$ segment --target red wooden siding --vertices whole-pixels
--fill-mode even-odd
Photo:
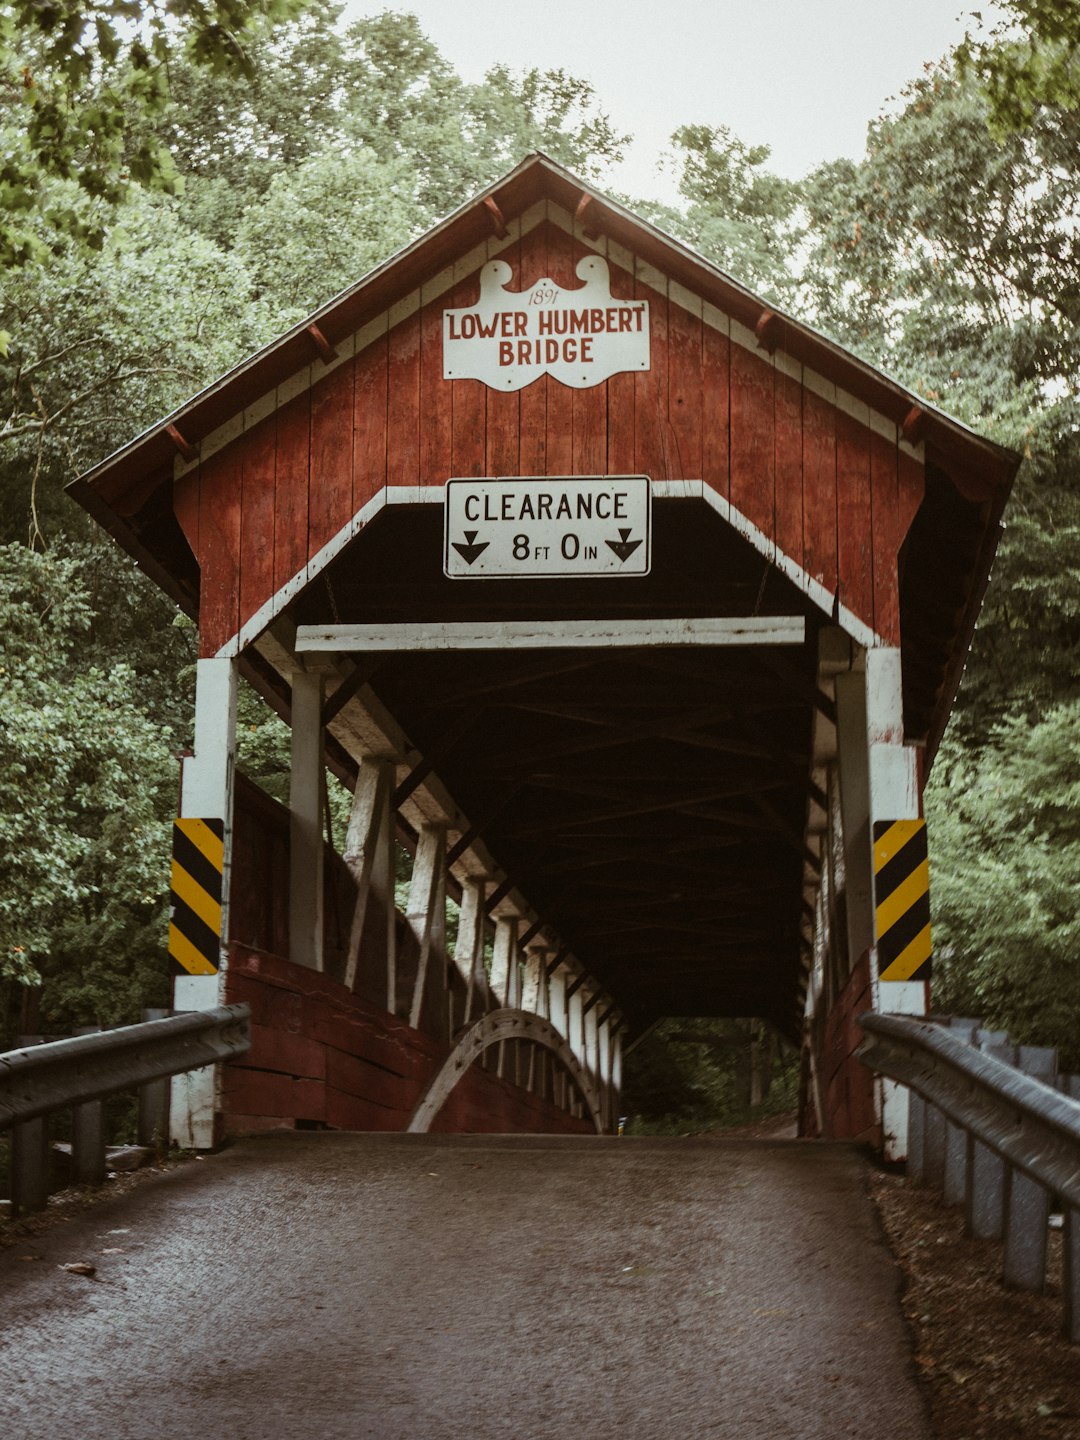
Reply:
[[[762,349],[750,350],[703,320],[697,304],[645,266],[637,276],[611,262],[612,291],[617,298],[645,298],[650,304],[652,363],[650,371],[619,375],[592,389],[575,391],[545,376],[514,394],[500,394],[476,381],[442,379],[442,313],[476,301],[479,270],[428,303],[391,312],[391,328],[326,376],[319,361],[312,366],[313,388],[292,398],[176,486],[176,511],[203,569],[202,654],[213,654],[386,484],[439,486],[450,476],[639,473],[658,479],[701,479],[730,502],[816,580],[891,643],[899,643],[896,555],[922,491],[922,466],[887,438],[813,389]],[[590,249],[549,220],[498,253],[515,267],[511,286],[524,288],[547,274],[562,287],[577,287],[575,265]]]
[[[869,955],[865,954],[855,967],[827,1018],[820,1062],[824,1106],[827,1112],[827,1122],[824,1128],[825,1138],[859,1140],[881,1147],[881,1129],[875,1113],[873,1072],[855,1057],[855,1052],[865,1037],[858,1024],[858,1015],[872,1008]],[[815,1125],[814,1133],[822,1133]]]
[[[249,1003],[252,1011],[252,1048],[241,1060],[227,1065],[223,1073],[224,1133],[233,1135],[319,1124],[341,1129],[403,1131],[424,1088],[447,1054],[449,1048],[357,996],[335,980],[250,947],[232,945],[226,979],[227,1003]],[[595,1133],[591,1121],[578,1119],[475,1065],[466,1072],[431,1127],[440,1132],[488,1132]]]

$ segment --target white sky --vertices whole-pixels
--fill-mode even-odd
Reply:
[[[534,6],[519,0],[413,0],[412,4],[349,0],[347,14],[357,16],[393,9],[417,14],[425,31],[466,81],[479,80],[488,67],[501,61],[515,70],[563,68],[590,81],[618,129],[637,137],[631,156],[608,183],[637,197],[672,198],[669,184],[657,176],[656,163],[672,131],[683,123],[726,124],[746,143],[770,145],[774,170],[796,179],[822,160],[862,154],[867,124],[893,95],[962,37],[972,5],[964,0],[736,0],[541,0]],[[974,3],[989,21],[994,5]]]

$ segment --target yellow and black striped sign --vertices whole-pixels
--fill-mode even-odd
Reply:
[[[879,979],[891,981],[924,980],[930,977],[932,954],[930,919],[928,853],[926,823],[921,819],[875,822],[873,828],[874,852],[874,886]]]
[[[174,821],[171,884],[171,910],[169,932],[169,953],[174,974],[208,975],[218,972],[220,947],[224,825],[221,819],[182,818]]]

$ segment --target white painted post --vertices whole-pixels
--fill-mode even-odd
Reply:
[[[217,975],[181,975],[173,979],[173,1008],[177,1011],[207,1010],[223,1003],[229,912],[236,730],[237,662],[231,659],[209,658],[197,660],[194,754],[184,759],[181,777],[180,818],[221,819],[224,824],[220,961]],[[216,1067],[210,1065],[174,1078],[171,1087],[169,1138],[184,1149],[208,1149],[215,1143],[215,1115],[217,1107]]]
[[[580,986],[567,1000],[567,1039],[571,1050],[582,1066],[586,1067],[586,1059],[584,1041],[584,1019],[583,1015],[584,997],[583,990]],[[572,1104],[572,1113],[578,1116],[581,1112],[581,1102],[575,1088]]]
[[[519,1003],[518,940],[519,919],[515,916],[500,916],[496,919],[491,980],[492,992],[496,1006],[502,1008],[517,1008]],[[498,1048],[497,1068],[496,1073],[503,1078],[506,1072],[506,1042],[500,1041]]]
[[[566,1000],[567,972],[564,966],[560,964],[548,978],[548,987],[550,1018],[552,1024],[563,1037],[567,1038],[567,1004]]]
[[[549,986],[546,971],[546,967],[550,957],[550,948],[541,942],[532,942],[526,948],[525,970],[522,1008],[546,1019],[549,1015]]]
[[[853,968],[873,943],[872,852],[870,821],[870,785],[867,716],[866,675],[861,666],[836,676],[835,682],[842,832],[844,840],[846,906],[848,919],[849,967]]]
[[[386,1009],[392,1013],[395,1007],[396,969],[396,930],[394,900],[395,872],[394,832],[391,802],[395,776],[394,761],[384,758],[364,757],[360,764],[343,857],[357,884],[357,895],[350,935],[344,982],[349,989],[356,989],[361,944],[369,900],[373,896],[383,908],[385,929],[386,973]]]
[[[622,1112],[622,1098],[623,1048],[623,1033],[621,1029],[613,1035],[611,1074],[612,1078],[612,1108],[613,1124],[617,1127],[619,1117]]]
[[[462,1024],[468,1024],[474,1013],[482,1015],[484,1008],[484,975],[483,958],[485,934],[485,903],[487,884],[485,878],[470,876],[463,881],[457,936],[454,953],[454,963],[466,986],[466,991]]]
[[[870,822],[920,818],[916,750],[903,744],[903,711],[901,654],[899,648],[885,647],[866,652],[866,696],[870,791]],[[880,1099],[885,1159],[903,1160],[907,1152],[908,1104],[906,1088],[896,1082],[880,1078]],[[875,1010],[913,1015],[926,1015],[929,1009],[929,987],[926,981],[879,981],[876,947],[871,970]],[[871,842],[869,863],[872,874],[873,854]]]
[[[323,675],[294,669],[291,684],[290,863],[290,960],[320,972],[324,967],[324,877],[323,802],[325,781],[322,721]]]
[[[425,987],[432,954],[438,966],[444,964],[446,910],[445,887],[446,827],[441,825],[424,825],[421,829],[414,864],[407,905],[407,920],[419,944],[419,953],[408,1022],[414,1028],[418,1027],[422,1011]],[[445,978],[442,979],[442,992],[445,997]]]

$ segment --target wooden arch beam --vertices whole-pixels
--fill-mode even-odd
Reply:
[[[449,1096],[472,1064],[490,1047],[510,1040],[525,1041],[552,1053],[569,1075],[581,1093],[598,1134],[603,1133],[603,1104],[590,1078],[563,1037],[550,1022],[535,1014],[518,1009],[500,1009],[480,1018],[461,1033],[450,1054],[422,1093],[405,1133],[426,1133]]]

